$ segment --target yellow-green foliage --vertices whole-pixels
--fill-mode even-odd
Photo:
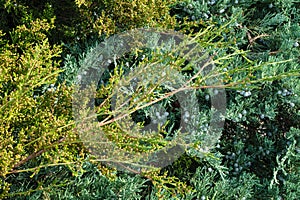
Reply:
[[[11,34],[12,45],[2,38],[4,34],[0,31],[1,36],[0,41],[0,131],[0,177],[4,177],[8,174],[16,172],[26,163],[32,160],[36,160],[34,167],[50,163],[69,162],[73,161],[79,154],[76,145],[60,145],[75,139],[76,135],[72,133],[71,126],[65,127],[71,120],[70,116],[71,108],[71,89],[63,85],[51,88],[43,94],[34,95],[34,91],[38,89],[55,83],[57,75],[60,71],[58,68],[59,62],[54,60],[61,54],[61,46],[50,46],[45,32],[54,27],[53,21],[49,23],[45,20],[37,20],[32,22],[27,26],[23,25],[16,28]],[[4,183],[0,181],[0,190],[8,191],[8,185]]]
[[[175,24],[175,18],[170,16],[169,11],[169,6],[173,4],[178,0],[163,1],[165,0],[108,0],[102,1],[80,0],[76,0],[76,3],[84,16],[93,24],[93,28],[98,31],[99,35],[104,33],[108,35],[121,31],[128,30],[135,28],[146,27],[155,27],[172,28]],[[98,7],[102,8],[99,12],[99,10],[94,11]],[[96,16],[95,20],[90,16]]]

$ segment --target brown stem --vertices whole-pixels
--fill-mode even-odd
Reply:
[[[43,149],[38,151],[31,154],[27,157],[16,164],[14,165],[12,169],[14,169],[10,172],[12,173],[16,172],[16,170],[14,170],[30,160],[34,158],[35,158],[48,150],[50,148],[45,148],[47,149]],[[54,143],[54,144],[58,144],[62,142],[67,138],[64,137],[62,138]]]
[[[252,44],[253,46],[253,44],[256,40],[260,38],[270,36],[267,34],[262,34],[255,37],[252,37],[249,31],[248,30],[247,35],[250,47]]]

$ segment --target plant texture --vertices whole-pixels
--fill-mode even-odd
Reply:
[[[291,0],[262,1],[238,0],[119,1],[92,1],[88,0],[64,1],[32,1],[0,0],[0,31],[0,199],[210,199],[297,199],[299,195],[299,155],[300,117],[299,113],[300,89],[299,45],[300,39],[299,14],[299,2]]]

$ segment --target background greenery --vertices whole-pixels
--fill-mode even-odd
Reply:
[[[0,199],[296,199],[300,196],[299,171],[300,114],[299,109],[300,94],[299,63],[300,24],[299,10],[300,2],[292,0],[260,1],[241,0],[199,1],[194,0],[154,1],[145,0],[101,1],[78,0],[53,1],[0,0],[0,36],[0,107]],[[72,88],[78,71],[89,54],[96,45],[111,35],[138,27],[153,27],[175,30],[196,38],[198,43],[211,53],[218,52],[216,58],[216,72],[224,77],[224,84],[239,83],[226,89],[227,105],[225,126],[220,139],[208,154],[193,147],[183,155],[173,164],[162,169],[145,173],[126,173],[103,165],[90,155],[81,143],[75,131],[71,111]],[[104,80],[109,87],[100,89],[99,99],[105,97],[118,77],[112,67]],[[150,57],[151,53],[146,51],[139,55],[132,54],[119,60],[120,64],[128,62],[130,66],[140,66],[142,54]],[[210,108],[207,100],[208,90],[199,90],[197,95],[201,110],[205,113]],[[204,114],[201,119],[201,127],[204,134],[208,117]],[[168,99],[161,103],[175,108],[173,99]],[[171,124],[176,124],[176,110],[170,117]],[[188,78],[194,71],[183,72]],[[137,120],[145,120],[144,116],[140,113]],[[200,38],[196,36],[208,29]],[[231,55],[227,60],[223,59],[225,55]]]

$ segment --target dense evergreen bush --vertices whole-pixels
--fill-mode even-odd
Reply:
[[[49,162],[66,162],[75,161],[81,150],[75,145],[61,145],[62,142],[75,140],[77,137],[71,130],[71,128],[66,126],[71,120],[70,114],[71,108],[70,98],[71,90],[63,84],[59,85],[55,85],[57,75],[61,72],[58,68],[59,62],[57,60],[62,49],[58,45],[51,46],[44,32],[53,27],[53,21],[50,23],[45,20],[36,20],[27,25],[17,26],[15,30],[10,33],[12,44],[5,40],[1,40],[2,45],[1,50],[1,165],[0,169],[1,177],[1,184],[7,185],[2,190],[4,194],[8,191],[7,182],[3,182],[7,175],[16,171],[24,164],[28,161],[32,161],[28,167],[35,168],[37,173],[39,166]]]
[[[300,84],[299,47],[300,38],[299,3],[291,0],[264,1],[234,0],[127,1],[91,1],[87,0],[65,1],[32,1],[0,0],[1,19],[0,26],[0,163],[0,199],[17,199],[296,199],[300,196],[299,171],[300,114],[299,109]],[[78,81],[77,75],[93,57],[98,45],[109,36],[133,29],[149,27],[174,30],[191,38],[213,58],[215,67],[208,76],[198,76],[188,85],[199,89],[194,90],[201,113],[197,113],[199,131],[204,137],[192,137],[193,145],[171,165],[147,171],[138,171],[133,167],[129,173],[107,165],[89,151],[80,139],[72,115],[72,97],[73,87]],[[137,105],[144,105],[173,90],[154,84],[140,84],[132,94],[139,100],[130,107],[125,107],[120,111],[133,114],[130,118],[139,123],[132,130],[117,121],[102,126],[114,142],[124,149],[134,148],[135,153],[150,152],[172,142],[182,113],[176,106],[176,98],[169,97],[157,103],[168,110],[167,121],[153,137],[138,135],[130,136],[159,111],[148,107],[138,109]],[[132,75],[131,70],[149,77],[156,72],[153,63],[160,64],[172,63],[173,69],[188,80],[199,72],[195,63],[187,62],[188,57],[174,57],[179,50],[168,44],[164,49],[146,48],[131,52],[111,63],[98,84],[96,103],[100,122],[105,119],[100,116],[111,116],[111,99],[117,86]],[[210,101],[217,90],[206,90],[204,80],[215,76],[219,77],[226,89],[227,104],[224,128],[214,144],[210,146],[204,140],[210,136],[209,127],[211,110]]]

